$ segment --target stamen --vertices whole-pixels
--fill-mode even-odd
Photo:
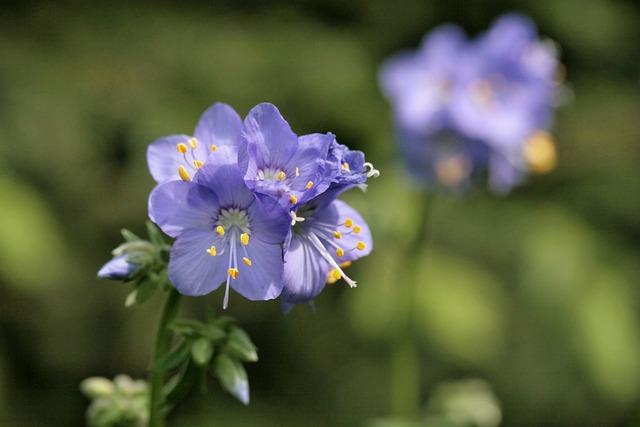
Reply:
[[[347,228],[351,228],[353,225],[353,220],[349,218],[346,218],[344,222],[344,226]]]
[[[296,167],[295,170],[295,175],[296,177],[300,176],[300,171],[298,167]]]
[[[338,257],[343,257],[344,255],[344,250],[342,248],[338,247],[335,252]]]
[[[214,152],[218,150],[218,146],[216,144],[212,144],[210,147],[210,149],[213,153]]]
[[[298,200],[296,196],[292,194],[289,198],[289,202],[294,205],[297,204]]]
[[[539,174],[546,173],[554,169],[557,162],[557,158],[555,144],[553,137],[548,132],[542,131],[537,131],[526,140],[524,147],[524,158],[527,164],[532,171]]]
[[[307,188],[305,189],[309,189],[313,188],[314,184],[313,181],[308,181],[305,187]]]
[[[239,273],[239,271],[237,268],[233,267],[227,269],[228,274],[232,279],[236,279]]]
[[[243,245],[246,246],[249,244],[249,240],[250,238],[248,233],[242,233],[240,236],[240,240]]]
[[[191,137],[188,142],[190,147],[193,149],[197,148],[198,142],[198,141],[195,137]]]
[[[242,260],[245,265],[250,266],[252,265],[252,261],[248,258],[247,257],[243,257]]]
[[[283,181],[286,179],[286,173],[284,171],[280,171],[276,174],[276,178],[277,180],[282,182]]]
[[[341,232],[337,230],[336,229],[333,233],[333,237],[336,239],[340,239],[342,236]]]
[[[361,251],[365,249],[366,247],[366,246],[365,242],[361,241],[359,241],[356,245],[356,249],[360,250]]]
[[[215,257],[217,255],[217,251],[216,247],[212,245],[211,247],[206,250],[207,254],[208,252],[210,256]]]
[[[358,225],[355,225],[353,228],[353,233],[358,234],[360,233],[361,229],[362,228]]]
[[[372,163],[368,162],[364,163],[364,166],[367,170],[367,175],[366,173],[367,178],[376,178],[380,176],[380,174],[379,170],[375,169]]]
[[[306,236],[309,241],[322,257],[334,268],[339,271],[344,279],[352,288],[357,286],[357,283],[347,276],[334,259],[328,252],[315,233],[310,233]]]
[[[327,275],[326,282],[328,284],[333,284],[337,282],[341,277],[341,275],[339,271],[335,269],[331,269]]]
[[[344,269],[345,268],[350,267],[352,263],[351,261],[347,261],[340,263],[340,265],[339,266]]]
[[[343,162],[341,165],[341,170],[346,171],[350,171],[350,167],[348,163],[347,162]]]
[[[218,225],[215,230],[218,235],[223,236],[225,233],[224,227],[220,225]]]
[[[195,168],[198,169],[202,168],[203,164],[203,162],[199,160],[194,160],[194,162],[193,163]]]
[[[179,153],[185,154],[186,153],[188,149],[186,145],[187,144],[182,143],[178,143],[176,147]]]
[[[296,212],[292,211],[290,211],[291,222],[291,226],[295,226],[296,223],[305,221],[305,218],[297,216]]]
[[[190,175],[189,174],[184,166],[179,166],[178,171],[179,176],[183,181],[187,182],[191,181]]]

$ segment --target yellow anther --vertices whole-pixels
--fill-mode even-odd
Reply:
[[[223,236],[225,233],[225,231],[223,227],[224,226],[218,225],[215,230],[218,235]]]
[[[336,251],[335,252],[338,257],[343,257],[344,255],[344,250],[341,248],[336,248]]]
[[[198,142],[198,141],[195,137],[191,137],[188,142],[190,147],[193,149],[197,148]]]
[[[309,189],[313,188],[314,185],[313,181],[308,181],[306,185],[306,189]]]
[[[342,268],[342,269],[350,267],[352,263],[351,261],[345,261],[338,265]]]
[[[295,205],[296,203],[297,205],[298,200],[296,196],[294,195],[290,195],[289,199],[290,203]]]
[[[347,228],[351,228],[353,225],[353,220],[349,218],[346,218],[344,222],[344,226]]]
[[[186,153],[188,149],[186,144],[182,143],[178,143],[176,147],[179,153],[185,154]]]
[[[553,137],[548,133],[544,131],[536,131],[526,142],[524,148],[524,157],[527,164],[532,171],[540,174],[549,172],[555,167],[557,160],[555,145]]]
[[[245,265],[250,266],[252,265],[252,261],[248,258],[247,257],[243,257],[242,260]]]
[[[353,228],[353,232],[356,234],[359,234],[361,230],[361,227],[359,225],[355,225]]]
[[[210,147],[210,150],[213,152],[217,151],[218,147],[216,144],[212,144]]]
[[[239,270],[236,268],[232,267],[227,270],[228,271],[228,275],[233,279],[236,279],[239,273]]]
[[[298,167],[296,167],[295,170],[295,175],[296,177],[300,176],[300,171]]]
[[[195,168],[198,169],[202,168],[203,164],[203,162],[199,160],[194,160],[194,162],[193,163]]]
[[[348,163],[347,162],[343,162],[341,165],[341,169],[344,171],[350,171],[350,167]]]
[[[184,166],[180,166],[178,169],[178,173],[180,178],[184,181],[186,182],[191,181],[190,175],[189,174]]]
[[[337,230],[333,232],[333,237],[336,239],[340,239],[342,236],[341,232]]]
[[[457,186],[468,177],[471,171],[471,163],[469,159],[466,155],[460,153],[438,159],[435,166],[435,170],[436,176],[440,183],[448,187],[453,188]]]
[[[242,233],[240,236],[240,240],[242,244],[246,246],[249,244],[249,240],[250,240],[249,234],[245,233]]]
[[[283,171],[279,171],[276,175],[276,179],[279,181],[284,181],[286,178],[286,173]]]
[[[335,269],[331,269],[327,275],[327,279],[326,280],[327,284],[333,284],[337,282],[342,276],[339,270]]]
[[[216,247],[212,245],[211,247],[206,250],[207,253],[213,257],[215,257],[217,255],[217,251]]]
[[[361,241],[359,241],[356,245],[356,249],[360,250],[361,251],[365,249],[366,247],[366,246],[365,242]]]

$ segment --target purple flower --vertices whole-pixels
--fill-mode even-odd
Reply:
[[[505,15],[497,20],[486,34],[482,35],[460,60],[459,87],[452,99],[451,111],[457,126],[465,133],[483,140],[510,156],[522,158],[522,148],[526,140],[540,129],[547,129],[551,122],[556,83],[555,76],[557,65],[556,52],[552,45],[539,40],[533,23],[527,18],[517,15]]]
[[[119,280],[126,280],[132,277],[132,276],[140,267],[139,265],[128,261],[128,257],[125,255],[120,255],[115,257],[104,265],[99,271],[97,275],[100,279]]]
[[[292,130],[277,108],[273,104],[262,103],[252,109],[244,121],[238,160],[247,186],[255,192],[275,199],[286,209],[305,202],[328,188],[329,183],[324,177],[325,160],[328,150],[334,139],[333,134],[311,134],[298,137]]]
[[[425,37],[416,52],[403,52],[394,56],[382,65],[380,73],[380,85],[384,94],[394,106],[394,116],[398,126],[414,134],[426,134],[437,131],[450,124],[449,100],[457,85],[460,57],[467,48],[467,41],[464,33],[459,27],[448,24],[436,28]]]
[[[325,283],[332,283],[343,278],[351,288],[357,284],[343,270],[354,261],[370,253],[373,245],[371,233],[368,226],[359,213],[344,202],[335,199],[336,193],[327,192],[298,208],[295,214],[296,221],[292,227],[288,249],[285,254],[284,276],[284,287],[281,298],[285,304],[307,302],[314,298],[323,290]]]
[[[149,201],[149,217],[168,235],[176,238],[170,255],[169,268],[169,277],[178,291],[186,295],[203,295],[213,291],[226,281],[226,286],[223,307],[228,307],[229,286],[250,300],[269,300],[279,296],[282,289],[283,243],[290,228],[289,215],[272,199],[259,200],[245,184],[238,168],[236,150],[231,147],[220,147],[198,171],[191,182],[179,181],[166,182],[157,186],[151,194]]]
[[[551,124],[556,87],[555,76],[558,65],[555,49],[549,42],[541,42],[532,21],[518,15],[505,15],[496,21],[490,30],[469,43],[460,29],[449,25],[439,27],[426,36],[417,52],[398,54],[381,66],[380,83],[383,92],[392,104],[400,144],[413,178],[431,185],[436,184],[455,190],[465,189],[486,170],[491,188],[498,193],[505,193],[520,182],[529,171],[548,172],[555,164],[555,148],[553,139],[547,131]]]
[[[221,146],[237,146],[239,139],[242,122],[238,114],[228,105],[221,103],[215,103],[203,113],[197,125],[193,136],[185,135],[172,135],[161,138],[149,145],[147,152],[147,160],[149,169],[154,179],[159,183],[177,180],[189,180],[207,161],[210,154],[215,152]]]

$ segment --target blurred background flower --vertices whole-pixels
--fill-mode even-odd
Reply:
[[[640,160],[640,62],[637,54],[640,8],[632,1],[576,0],[467,1],[464,5],[449,1],[386,0],[274,2],[116,2],[104,3],[23,1],[3,4],[0,16],[0,201],[0,425],[83,426],[87,401],[76,388],[89,375],[145,377],[159,306],[158,296],[130,311],[121,305],[130,288],[94,277],[121,239],[117,231],[125,226],[144,236],[148,194],[154,185],[145,164],[146,145],[165,134],[193,132],[194,118],[215,101],[230,103],[243,116],[260,101],[274,102],[300,134],[330,131],[352,149],[361,149],[383,174],[367,192],[351,191],[343,198],[366,218],[376,241],[373,253],[351,266],[348,275],[358,278],[358,289],[332,284],[317,298],[315,314],[301,306],[283,319],[278,302],[253,304],[238,298],[229,309],[259,347],[261,362],[247,366],[253,402],[245,408],[223,392],[191,397],[169,420],[173,425],[312,426],[360,426],[390,413],[389,351],[403,303],[397,299],[397,272],[403,268],[400,250],[416,229],[412,195],[395,161],[394,126],[377,84],[378,64],[398,50],[413,49],[426,32],[447,21],[460,25],[470,37],[477,37],[513,5],[536,22],[539,33],[558,42],[576,99],[558,111],[553,129],[560,161],[555,170],[513,190],[509,198],[494,198],[479,188],[463,200],[442,200],[432,211],[431,247],[417,278],[431,284],[416,291],[418,347],[426,362],[416,382],[428,403],[438,383],[472,377],[487,380],[501,406],[502,426],[538,426],[630,427],[640,423],[640,335],[638,281],[640,277],[640,177],[636,170]],[[184,313],[198,316],[222,297],[216,293],[200,301],[187,301]]]
[[[412,175],[427,184],[458,190],[468,187],[472,181],[488,173],[490,186],[495,192],[504,193],[520,182],[528,171],[547,172],[555,167],[555,146],[548,130],[551,124],[554,104],[559,96],[557,77],[558,71],[557,50],[551,41],[539,41],[535,26],[531,20],[519,14],[508,14],[497,19],[487,31],[468,41],[462,29],[451,24],[442,25],[426,35],[417,52],[398,53],[382,65],[380,75],[380,86],[392,105],[398,137]]]

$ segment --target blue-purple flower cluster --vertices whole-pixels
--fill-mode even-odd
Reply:
[[[549,132],[558,85],[559,65],[555,45],[549,41],[540,41],[533,23],[523,16],[512,14],[499,18],[490,29],[473,40],[469,40],[459,27],[452,25],[439,26],[427,35],[417,51],[398,54],[384,63],[380,73],[380,86],[392,105],[399,140],[411,174],[420,181],[457,190],[465,189],[478,177],[487,174],[491,188],[498,193],[505,193],[520,182],[529,171],[541,173],[551,170],[556,162],[555,145]]]
[[[170,255],[168,271],[170,280],[180,293],[194,296],[208,294],[225,283],[224,308],[229,304],[229,287],[251,300],[267,300],[280,297],[285,305],[310,301],[321,292],[325,284],[343,279],[352,287],[357,284],[344,273],[345,265],[371,252],[372,238],[368,226],[355,210],[336,198],[347,189],[366,186],[367,179],[379,174],[370,163],[366,163],[362,152],[351,150],[338,142],[332,133],[297,136],[273,104],[263,103],[253,108],[244,120],[228,105],[217,103],[204,112],[193,135],[172,135],[157,140],[149,146],[147,156],[150,172],[158,184],[149,197],[149,218],[175,240]]]

